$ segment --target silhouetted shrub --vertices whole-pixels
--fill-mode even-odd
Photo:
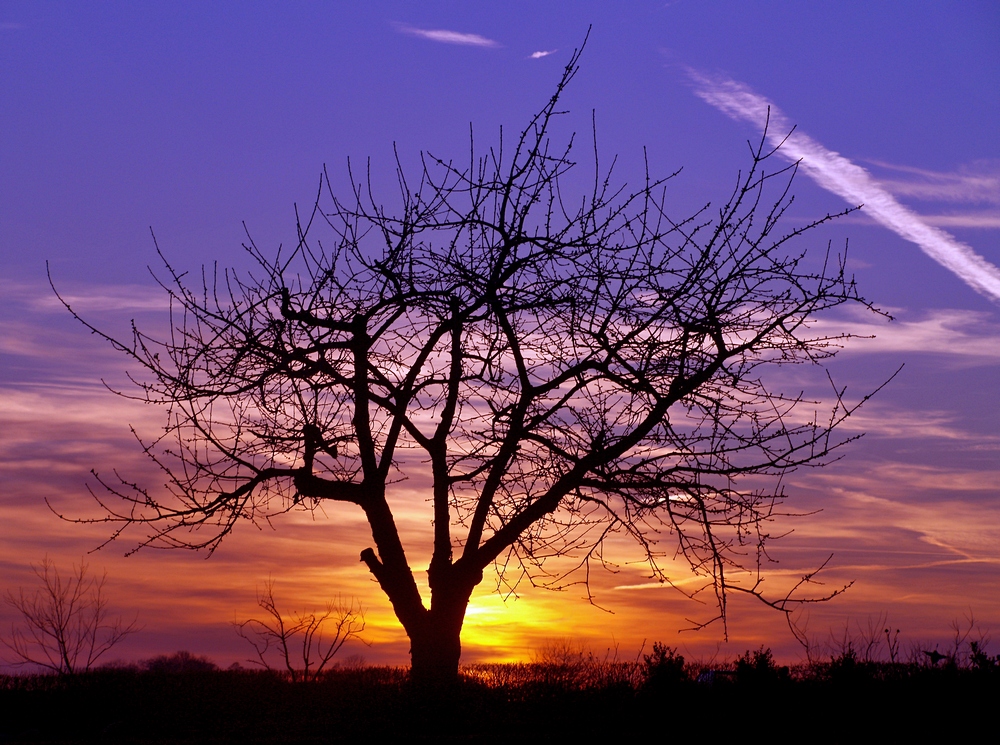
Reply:
[[[906,666],[895,663],[883,663],[861,660],[853,648],[848,648],[840,654],[832,656],[828,663],[814,665],[813,677],[842,686],[858,686],[877,679],[880,680],[894,677],[898,669]]]
[[[641,683],[640,666],[635,662],[622,662],[617,660],[617,650],[609,649],[602,659],[589,650],[569,640],[554,640],[541,647],[532,654],[533,663],[525,665],[515,665],[518,669],[514,674],[526,684],[531,686],[556,689],[607,689],[617,687],[633,690]],[[494,675],[507,676],[507,672],[499,669],[511,666],[499,665],[494,673],[486,673],[487,677]],[[484,675],[483,670],[476,675]]]
[[[218,670],[218,666],[206,657],[194,655],[186,651],[179,651],[171,655],[160,655],[144,661],[141,666],[146,671],[154,673],[187,673],[208,672]]]
[[[974,670],[978,672],[985,672],[994,673],[1000,670],[1000,655],[989,656],[985,651],[982,644],[976,641],[972,641],[968,644],[970,649],[969,656],[969,666]]]
[[[735,667],[736,678],[738,683],[756,685],[777,683],[790,680],[789,667],[776,665],[770,648],[761,647],[757,650],[752,651],[748,650],[737,659]]]
[[[644,655],[642,671],[645,686],[650,689],[670,688],[689,682],[690,678],[685,666],[685,658],[674,648],[656,641],[653,646],[652,654]]]

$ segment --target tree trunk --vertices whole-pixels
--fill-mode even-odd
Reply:
[[[417,683],[437,686],[457,683],[461,649],[461,632],[469,600],[476,583],[472,581],[462,581],[451,571],[444,581],[432,579],[432,608],[426,612],[419,625],[409,632],[411,647],[411,679]]]
[[[457,681],[461,650],[460,634],[461,630],[461,623],[436,623],[433,614],[428,613],[427,622],[421,630],[411,635],[411,680],[417,683],[436,686],[449,684]]]
[[[431,592],[430,610],[424,606],[403,550],[392,515],[384,499],[371,499],[363,503],[380,556],[370,547],[361,552],[360,558],[367,566],[392,604],[394,612],[408,634],[411,645],[411,681],[437,686],[457,683],[461,649],[460,635],[471,594],[483,578],[483,569],[465,560],[452,562],[449,550],[434,557],[428,569],[428,581]]]

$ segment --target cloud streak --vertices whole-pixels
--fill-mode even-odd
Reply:
[[[880,184],[896,195],[925,200],[982,204],[1000,204],[1000,162],[986,160],[978,161],[962,167],[957,172],[940,172],[908,166],[901,166],[871,159],[870,164],[903,175],[892,179],[880,179]]]
[[[890,324],[852,313],[845,317],[819,319],[809,327],[814,334],[834,336],[841,333],[856,337],[845,343],[844,354],[870,354],[897,353],[946,355],[951,359],[963,358],[968,361],[989,364],[1000,362],[1000,326],[992,322],[990,314],[952,309],[930,311],[924,317],[913,320],[897,319]]]
[[[95,285],[85,286],[75,283],[67,287],[65,280],[57,279],[58,297],[50,285],[37,282],[18,282],[0,278],[0,292],[6,299],[15,301],[23,306],[19,314],[25,309],[32,311],[52,312],[65,316],[69,316],[60,297],[71,305],[73,309],[83,312],[121,312],[167,311],[170,307],[170,297],[154,285]]]
[[[924,215],[922,218],[925,223],[939,227],[986,229],[1000,229],[1000,213],[993,213],[983,212],[979,213],[945,214],[937,215]]]
[[[1000,269],[946,232],[929,224],[918,215],[900,203],[864,169],[835,152],[831,151],[800,131],[795,131],[785,137],[792,129],[790,122],[773,104],[744,85],[728,78],[714,77],[689,69],[688,73],[698,96],[733,119],[747,122],[762,130],[767,127],[768,142],[774,146],[781,144],[779,154],[794,162],[799,161],[801,170],[823,188],[843,198],[850,204],[864,204],[865,214],[903,238],[918,245],[925,253],[957,276],[976,291],[996,301],[1000,301]]]
[[[441,43],[474,46],[489,48],[497,48],[501,46],[498,42],[478,34],[466,33],[443,29],[422,29],[405,25],[396,25],[399,31],[410,35]]]

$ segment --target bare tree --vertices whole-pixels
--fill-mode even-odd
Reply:
[[[814,317],[844,304],[873,307],[859,295],[840,255],[789,253],[792,243],[832,216],[780,232],[795,167],[768,170],[774,154],[761,139],[725,204],[677,221],[667,215],[667,180],[648,176],[636,190],[614,185],[594,156],[594,179],[573,180],[572,140],[558,147],[550,137],[561,95],[577,71],[578,51],[566,67],[555,93],[517,138],[478,156],[473,145],[465,165],[424,154],[418,179],[411,182],[397,162],[399,203],[393,210],[376,199],[371,181],[354,179],[348,200],[338,199],[325,172],[314,208],[300,219],[295,249],[270,258],[249,239],[246,249],[259,266],[253,275],[208,270],[195,285],[165,260],[172,330],[161,339],[134,328],[132,339],[118,340],[83,322],[136,364],[137,399],[167,407],[171,421],[164,437],[142,446],[170,480],[166,492],[97,477],[107,491],[94,493],[117,536],[128,527],[146,527],[145,544],[214,549],[239,520],[261,521],[296,508],[342,503],[364,511],[374,544],[359,555],[389,599],[410,640],[414,675],[454,676],[460,659],[460,634],[470,595],[492,565],[508,588],[523,580],[558,587],[602,559],[607,536],[624,532],[644,551],[651,576],[670,583],[661,558],[677,553],[657,543],[667,534],[716,598],[721,619],[731,592],[750,593],[783,612],[808,599],[796,590],[780,597],[764,597],[760,580],[769,526],[784,497],[780,478],[797,467],[827,464],[848,439],[834,433],[853,410],[837,388],[824,414],[800,394],[787,396],[766,383],[767,370],[805,362],[821,368],[844,338],[811,332]],[[389,501],[395,481],[413,472],[429,473],[433,537],[428,606],[420,595]]]
[[[363,608],[352,600],[348,601],[337,600],[329,602],[324,611],[282,613],[278,608],[273,593],[273,581],[268,579],[263,592],[258,592],[258,604],[268,615],[263,619],[249,619],[234,624],[238,634],[253,646],[258,659],[250,661],[269,670],[275,669],[272,660],[277,659],[293,682],[316,680],[348,640],[359,638],[365,627]]]
[[[138,629],[137,619],[127,624],[119,617],[110,620],[108,613],[108,601],[103,591],[106,575],[99,577],[88,576],[88,566],[83,562],[74,566],[69,578],[63,578],[53,563],[46,556],[39,567],[32,568],[41,585],[32,593],[20,588],[17,595],[6,591],[4,601],[19,612],[22,621],[12,623],[10,638],[0,640],[13,655],[14,665],[34,665],[61,674],[70,674],[90,670],[100,657]]]

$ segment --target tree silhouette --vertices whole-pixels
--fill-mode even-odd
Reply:
[[[254,647],[257,659],[250,662],[271,670],[282,668],[293,682],[306,682],[318,679],[346,642],[352,639],[359,639],[365,627],[363,607],[352,600],[346,602],[340,599],[330,601],[322,611],[284,613],[278,608],[274,595],[274,582],[269,579],[265,584],[263,592],[258,591],[258,605],[266,614],[263,619],[253,618],[233,623],[237,633]],[[277,668],[271,660],[277,660]]]
[[[137,619],[127,623],[119,617],[112,619],[108,617],[108,601],[103,590],[106,576],[88,576],[88,565],[82,562],[74,567],[68,578],[62,577],[52,561],[45,557],[39,567],[32,566],[40,586],[32,593],[20,588],[17,594],[6,592],[3,599],[21,615],[21,622],[12,622],[10,638],[0,640],[13,655],[12,663],[16,665],[33,665],[60,674],[72,674],[88,670],[106,653],[138,629]]]
[[[455,676],[461,653],[460,633],[470,595],[492,565],[509,587],[524,579],[553,587],[600,560],[607,536],[625,532],[643,549],[652,577],[668,582],[657,540],[670,534],[693,571],[713,588],[723,620],[729,592],[748,593],[787,613],[803,596],[764,597],[759,583],[769,522],[784,496],[779,477],[801,466],[824,464],[848,439],[832,435],[852,410],[837,390],[829,412],[803,414],[803,396],[772,391],[763,376],[775,366],[824,362],[844,337],[811,333],[814,316],[849,302],[871,309],[844,270],[844,256],[789,254],[790,243],[832,216],[780,233],[795,167],[767,170],[773,151],[751,146],[751,163],[722,207],[675,221],[666,213],[666,181],[648,176],[634,191],[615,184],[594,158],[595,174],[582,190],[573,178],[572,141],[558,147],[550,138],[561,95],[578,70],[578,50],[564,70],[554,95],[516,139],[460,163],[423,154],[419,178],[411,182],[397,161],[399,203],[393,210],[377,200],[370,179],[352,179],[349,199],[337,198],[325,170],[313,211],[299,218],[297,245],[271,258],[248,238],[257,273],[205,270],[195,284],[163,258],[168,277],[160,282],[172,301],[170,333],[161,339],[133,327],[132,339],[118,340],[83,322],[138,365],[133,396],[169,410],[167,434],[142,446],[169,478],[167,492],[99,478],[107,492],[94,494],[117,530],[146,525],[142,543],[213,550],[240,520],[261,521],[290,510],[341,501],[364,511],[374,544],[360,553],[409,636],[414,676]],[[389,503],[395,482],[412,473],[429,473],[433,532],[429,605],[422,599]]]

